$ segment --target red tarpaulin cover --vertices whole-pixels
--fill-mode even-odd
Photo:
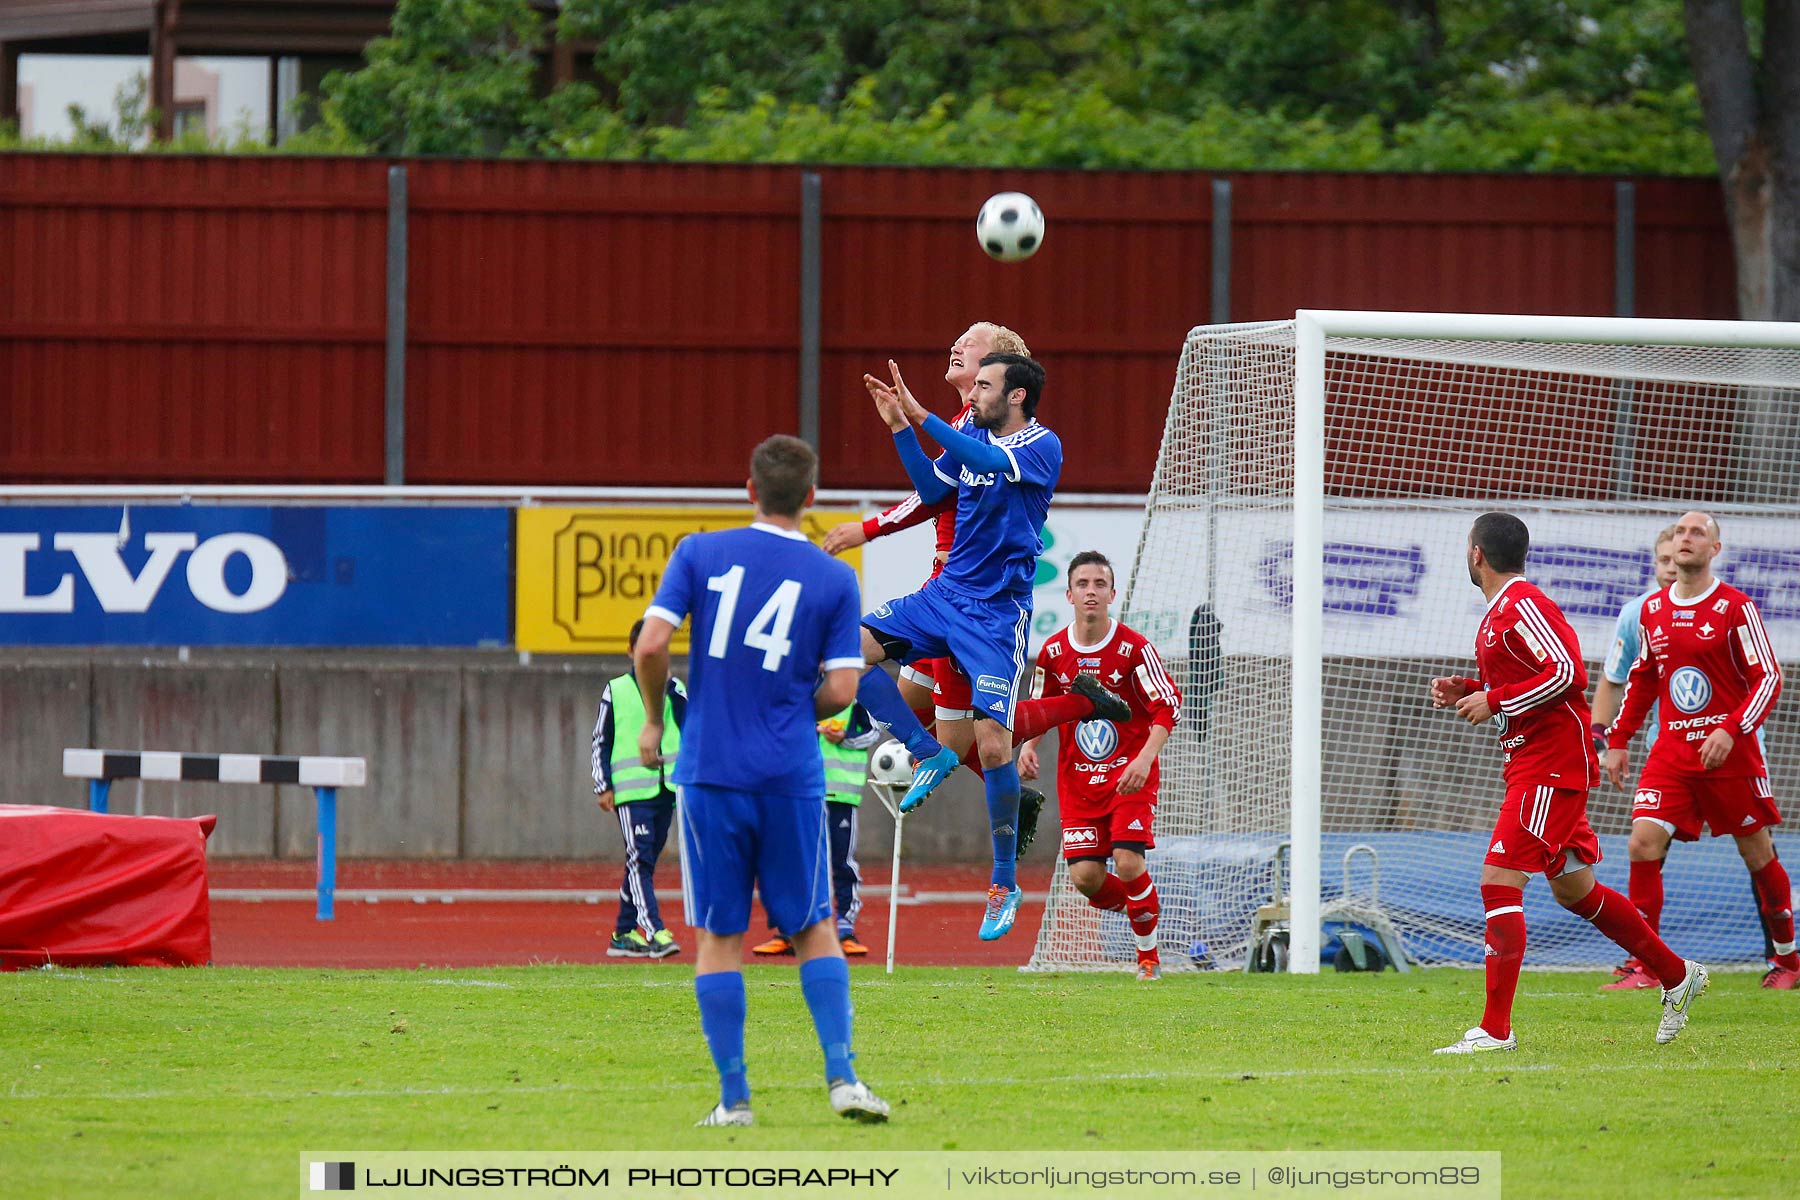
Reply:
[[[211,961],[211,937],[204,844],[217,819],[211,815],[183,819],[113,815],[50,806],[0,805],[0,968],[9,970],[54,964],[197,965]]]

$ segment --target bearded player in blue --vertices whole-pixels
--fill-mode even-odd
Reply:
[[[744,1057],[746,994],[740,966],[755,884],[771,917],[795,946],[802,990],[824,1052],[829,1103],[840,1116],[867,1122],[886,1121],[890,1107],[858,1080],[852,1066],[849,973],[835,930],[823,763],[815,724],[851,703],[863,663],[859,648],[860,591],[855,572],[810,543],[800,529],[801,514],[813,498],[818,463],[812,448],[797,438],[775,435],[757,446],[748,487],[756,519],[746,528],[690,535],[678,543],[645,619],[634,659],[646,714],[662,714],[672,634],[692,616],[687,713],[675,764],[685,916],[699,934],[695,986],[702,1027],[721,1080],[720,1100],[700,1126],[747,1126],[753,1123]],[[659,764],[663,729],[647,719],[638,744],[645,765]]]
[[[922,502],[929,504],[957,495],[956,534],[943,571],[919,591],[884,604],[863,620],[862,653],[868,665],[857,694],[866,709],[906,743],[917,761],[914,783],[899,808],[912,810],[956,767],[957,756],[926,732],[901,697],[896,684],[877,664],[889,659],[905,663],[921,658],[952,657],[971,681],[977,750],[983,767],[993,847],[993,870],[979,937],[994,941],[1012,928],[1023,893],[1016,880],[1016,841],[1021,783],[1013,762],[1012,727],[1015,706],[1022,697],[1040,535],[1062,467],[1062,447],[1056,435],[1034,418],[1046,378],[1042,367],[1030,357],[996,352],[983,358],[972,390],[969,432],[961,432],[917,403],[890,359],[891,382],[863,377]],[[914,426],[931,436],[944,451],[934,462],[923,453]]]

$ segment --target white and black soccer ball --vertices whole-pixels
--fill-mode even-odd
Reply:
[[[878,783],[910,787],[914,772],[914,759],[904,744],[898,740],[889,740],[879,744],[871,754],[869,762],[871,776]]]
[[[1001,261],[1019,261],[1030,257],[1041,247],[1045,232],[1045,218],[1037,203],[1027,194],[1016,192],[1003,192],[990,197],[983,205],[977,217],[976,228],[978,241],[989,256]]]

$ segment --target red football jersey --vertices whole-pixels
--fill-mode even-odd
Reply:
[[[958,497],[955,492],[936,504],[926,505],[916,492],[876,516],[864,519],[863,528],[866,538],[873,539],[918,525],[936,517],[936,550],[928,580],[937,576],[942,570],[954,540]],[[951,423],[957,429],[962,429],[971,412],[971,406],[966,402]]]
[[[1521,576],[1510,579],[1491,600],[1476,635],[1475,653],[1480,679],[1466,681],[1473,687],[1486,689],[1501,741],[1506,783],[1584,790],[1600,781],[1590,735],[1590,712],[1584,696],[1588,678],[1576,634],[1555,604],[1535,585]]]
[[[1649,755],[1652,762],[1701,773],[1700,746],[1715,728],[1725,728],[1736,741],[1724,763],[1706,774],[1723,777],[1762,776],[1768,773],[1756,731],[1771,710],[1781,687],[1781,672],[1755,603],[1745,594],[1717,579],[1697,597],[1681,598],[1668,587],[1646,599],[1640,611],[1640,651],[1627,679],[1619,717],[1608,733],[1608,747],[1624,747],[1641,726],[1652,703],[1660,700],[1661,732]]]
[[[1105,811],[1115,795],[1119,776],[1143,747],[1153,725],[1173,730],[1179,719],[1180,696],[1151,642],[1115,620],[1098,646],[1079,646],[1068,626],[1048,638],[1038,653],[1034,695],[1047,697],[1067,694],[1077,674],[1092,674],[1109,690],[1126,700],[1132,709],[1132,719],[1120,725],[1101,719],[1091,719],[1059,727],[1058,788],[1063,804],[1087,811]],[[1154,802],[1160,778],[1160,762],[1153,765],[1139,797]]]

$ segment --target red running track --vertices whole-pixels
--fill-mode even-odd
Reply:
[[[353,968],[469,967],[546,963],[601,963],[645,970],[693,962],[693,947],[678,897],[660,902],[664,920],[684,950],[661,961],[606,958],[605,948],[617,915],[618,868],[582,863],[455,862],[435,863],[358,860],[340,864],[334,922],[317,922],[313,900],[212,899],[213,962],[218,965]],[[974,899],[901,904],[898,922],[898,964],[1020,966],[1029,959],[1041,919],[1049,871],[1039,868],[1020,875],[1028,896],[1012,933],[996,943],[976,938],[982,905]],[[208,865],[210,887],[229,891],[312,888],[315,874],[311,862],[214,860]],[[905,866],[900,876],[907,893],[979,892],[987,883],[985,866]],[[857,934],[870,950],[867,963],[885,964],[888,909],[885,873],[866,872]],[[458,899],[445,903],[443,891],[556,889],[598,896],[600,902]],[[358,895],[369,890],[406,890],[418,896],[370,902]],[[658,871],[661,887],[679,889],[678,870]],[[763,939],[754,927],[746,945]]]

